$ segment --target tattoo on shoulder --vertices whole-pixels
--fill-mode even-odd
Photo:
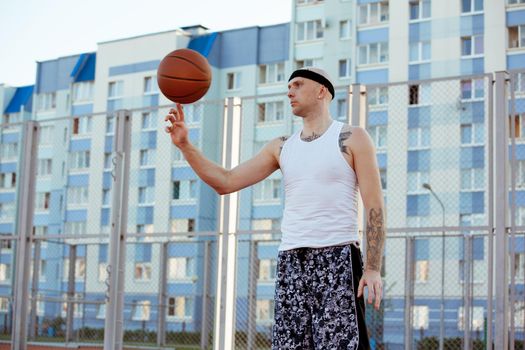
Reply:
[[[366,264],[368,269],[379,271],[381,270],[382,257],[385,238],[385,234],[383,210],[381,208],[377,209],[372,208],[369,212],[369,216],[367,222],[366,234],[367,244],[367,260]]]
[[[311,134],[313,135],[307,136],[303,136],[301,133],[301,140],[305,141],[306,142],[310,142],[320,137],[322,135],[314,133]]]
[[[279,154],[281,153],[285,142],[289,137],[287,136],[282,136],[279,138],[281,141],[281,146],[280,144]]]
[[[349,146],[344,145],[344,144],[347,139],[349,139],[352,134],[350,126],[346,125],[345,125],[342,130],[339,136],[339,145],[341,152],[350,155],[350,151],[348,147]]]

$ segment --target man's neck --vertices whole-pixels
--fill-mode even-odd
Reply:
[[[303,129],[301,135],[301,139],[307,141],[311,141],[321,136],[328,129],[331,124],[333,120],[328,111],[324,111],[326,112],[315,115],[311,115],[303,118]]]

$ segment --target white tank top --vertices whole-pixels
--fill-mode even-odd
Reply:
[[[285,196],[284,210],[281,228],[282,234],[282,239],[279,250],[286,250],[304,247],[323,247],[343,244],[349,242],[358,241],[357,222],[357,179],[354,171],[342,154],[339,145],[339,136],[344,124],[334,120],[329,128],[318,138],[309,142],[302,141],[300,137],[301,131],[296,132],[284,143],[280,156],[280,165],[283,176]]]

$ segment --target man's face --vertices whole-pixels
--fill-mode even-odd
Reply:
[[[320,91],[320,84],[312,80],[301,77],[296,77],[288,83],[288,93],[287,95],[289,99],[293,114],[297,116],[305,116],[308,111],[319,102],[318,98]]]

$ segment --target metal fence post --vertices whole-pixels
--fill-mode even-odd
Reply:
[[[75,297],[75,285],[76,263],[76,251],[77,246],[72,244],[69,248],[69,255],[68,262],[69,260],[68,281],[67,302],[66,325],[66,343],[73,340],[73,333],[74,311],[75,303],[72,301]]]
[[[37,312],[37,297],[39,277],[40,272],[39,270],[40,266],[41,240],[36,240],[34,243],[33,266],[33,273],[31,285],[31,301],[29,335],[29,339],[34,339],[38,335]]]
[[[210,251],[211,241],[204,241],[204,267],[203,276],[202,299],[201,336],[201,350],[205,350],[208,348],[209,326],[208,327],[209,291],[209,279]]]
[[[235,279],[236,250],[237,244],[235,234],[237,229],[238,207],[239,193],[232,193],[220,197],[220,221],[219,260],[217,292],[217,304],[215,338],[215,349],[222,350],[234,349],[235,339],[236,277]],[[240,156],[241,114],[241,104],[238,98],[226,98],[223,133],[222,164],[225,168],[230,169],[238,165]]]
[[[158,304],[158,314],[157,321],[158,319],[157,332],[157,346],[164,346],[166,341],[166,330],[165,326],[166,324],[167,286],[167,266],[168,248],[169,242],[165,242],[161,244],[160,261],[159,285]]]
[[[12,345],[12,349],[23,350],[27,348],[26,332],[27,328],[28,288],[30,269],[30,265],[25,262],[30,260],[29,258],[31,253],[30,248],[31,242],[34,211],[35,188],[37,159],[37,150],[39,131],[39,124],[34,121],[29,121],[23,124],[23,130],[21,139],[23,143],[20,164],[18,171],[20,178],[17,189],[17,197],[16,226],[14,231],[17,235],[16,240],[16,254],[13,286],[13,292]]]
[[[503,350],[508,348],[508,317],[508,270],[507,257],[508,246],[506,230],[507,224],[508,198],[507,172],[508,160],[508,116],[507,109],[508,105],[506,89],[507,89],[508,72],[496,72],[495,97],[495,116],[494,120],[495,136],[495,160],[494,164],[495,178],[495,236],[496,240],[495,245],[495,263],[498,269],[496,285],[495,342],[495,350]]]
[[[415,274],[414,255],[415,238],[410,236],[405,239],[406,244],[405,277],[405,292],[404,319],[405,323],[404,328],[405,350],[411,350],[412,348],[413,337],[412,314],[412,307],[414,300],[414,278]]]
[[[248,349],[255,349],[256,347],[255,341],[256,337],[256,311],[257,289],[257,281],[259,274],[259,261],[257,252],[258,242],[250,239],[249,265],[248,284],[248,290],[247,294],[248,300],[248,323],[247,346]]]
[[[471,307],[472,309],[471,300],[471,293],[472,279],[473,273],[471,273],[473,264],[471,263],[472,255],[472,237],[470,233],[463,237],[464,241],[464,274],[463,278],[464,296],[463,319],[464,330],[463,349],[470,349],[470,339],[471,317]]]
[[[486,348],[492,347],[493,341],[493,306],[494,284],[494,215],[491,213],[494,213],[494,173],[491,168],[488,172],[488,225],[489,229],[487,233],[488,239],[488,254],[487,258],[488,262],[487,291],[487,323],[486,327],[487,331],[487,344],[485,344]],[[492,74],[488,79],[488,119],[487,123],[488,127],[488,164],[494,164],[494,100],[494,80]]]
[[[131,141],[131,116],[128,110],[117,111],[116,120],[116,128],[113,148],[115,157],[112,189],[113,193],[111,227],[112,228],[109,247],[110,254],[109,263],[109,274],[108,297],[105,322],[104,343],[104,350],[121,350],[123,341],[123,324],[124,290],[126,239],[128,211],[128,197]]]

